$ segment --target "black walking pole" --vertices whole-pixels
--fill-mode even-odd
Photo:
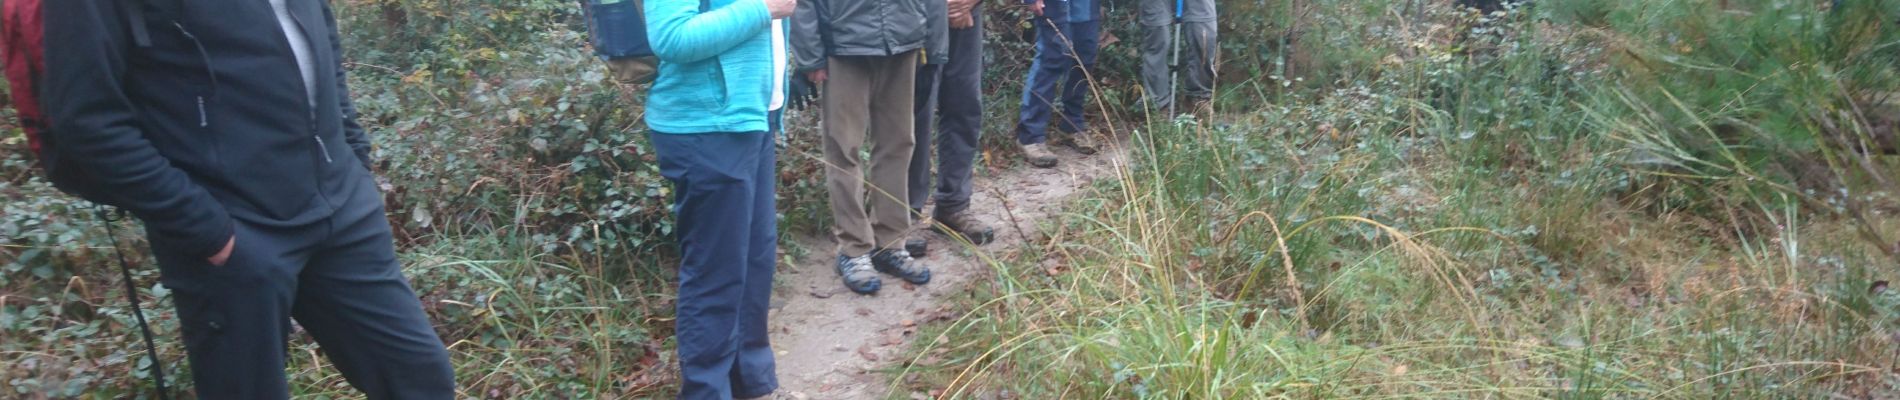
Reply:
[[[141,334],[151,362],[150,368],[157,391],[159,400],[169,400],[169,392],[152,331],[141,310],[136,286],[129,262],[118,240],[114,227],[121,218],[123,211],[111,209],[104,206],[97,206],[97,214],[106,227],[121,268],[126,294],[131,306],[131,310]]]

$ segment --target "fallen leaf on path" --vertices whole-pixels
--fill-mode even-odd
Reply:
[[[879,360],[878,356],[872,352],[870,347],[867,346],[856,349],[859,356],[867,361],[875,362]]]
[[[873,311],[867,308],[860,307],[855,310],[855,313],[860,316],[869,316],[873,314]]]
[[[918,323],[912,319],[905,319],[900,322],[900,326],[909,327],[915,327]]]

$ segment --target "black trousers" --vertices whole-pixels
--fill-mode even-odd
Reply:
[[[972,193],[973,162],[979,150],[983,118],[982,83],[984,48],[983,10],[979,6],[971,12],[975,22],[974,27],[949,30],[949,62],[943,65],[919,65],[916,85],[915,148],[909,168],[908,202],[913,211],[921,211],[927,196],[934,196],[937,204],[935,215],[947,216],[967,209]],[[937,181],[932,191],[931,166],[933,147],[937,156]]]
[[[162,284],[172,290],[199,399],[283,399],[289,396],[285,373],[287,344],[292,318],[313,336],[348,382],[371,399],[452,399],[455,394],[454,374],[445,347],[429,322],[416,295],[401,274],[379,192],[367,171],[363,171],[347,201],[328,219],[305,226],[277,227],[237,221],[234,250],[225,265],[219,266],[160,247],[152,249],[160,264]]]

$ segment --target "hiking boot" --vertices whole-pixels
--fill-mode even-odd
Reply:
[[[914,238],[912,239],[908,239],[905,244],[905,250],[916,257],[928,257],[928,243],[926,239],[920,238]]]
[[[982,245],[987,244],[993,240],[994,236],[992,228],[983,224],[966,210],[946,215],[941,215],[934,218],[936,224],[932,224],[932,229],[942,234],[955,238],[960,237],[976,245]]]
[[[1092,155],[1097,153],[1098,149],[1097,141],[1094,134],[1086,132],[1069,133],[1058,135],[1054,141],[1056,144],[1068,147],[1084,155]]]
[[[1194,115],[1197,121],[1209,121],[1214,115],[1214,105],[1212,99],[1204,98],[1190,98],[1186,107],[1182,112],[1188,114]]]
[[[876,273],[876,269],[870,255],[851,257],[840,255],[837,260],[836,268],[846,287],[859,294],[872,294],[878,292],[881,287],[881,279]]]
[[[910,283],[918,285],[927,284],[931,278],[931,273],[927,266],[916,260],[904,249],[882,249],[873,252],[871,258],[872,263],[877,271],[898,277]]]
[[[1048,150],[1045,144],[1039,143],[1023,145],[1023,150],[1025,158],[1030,165],[1040,168],[1050,168],[1056,166],[1057,162],[1056,156]]]

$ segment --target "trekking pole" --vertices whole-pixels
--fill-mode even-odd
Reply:
[[[141,310],[133,275],[130,271],[130,264],[119,242],[114,227],[122,218],[124,211],[111,209],[104,206],[96,206],[97,216],[103,221],[112,242],[112,246],[121,267],[123,280],[132,313],[139,328],[151,362],[150,370],[158,393],[157,399],[170,400],[162,365],[155,343],[153,333]]]
[[[1185,0],[1176,0],[1175,3],[1172,38],[1172,58],[1170,66],[1171,75],[1170,80],[1169,104],[1167,112],[1169,117],[1172,118],[1177,115],[1177,98],[1176,94],[1180,89],[1179,84],[1180,60],[1183,43],[1182,31]]]

